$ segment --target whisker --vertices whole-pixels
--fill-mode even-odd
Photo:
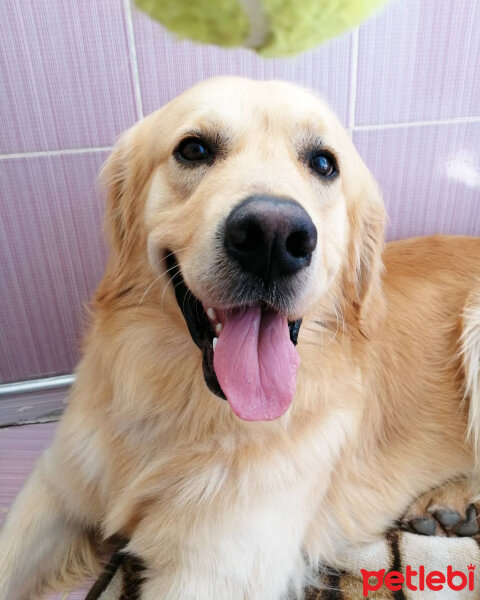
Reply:
[[[343,350],[345,335],[345,320],[341,306],[341,304],[338,299],[336,292],[333,289],[334,300],[340,314],[342,322],[342,337],[341,348],[343,352]]]
[[[176,283],[174,283],[175,278],[181,276],[181,275],[180,271],[178,271],[171,277],[170,282],[172,285],[174,292],[177,285],[181,284],[181,280]],[[164,288],[160,303],[160,310],[162,313],[163,309],[163,302],[166,291],[168,288],[168,284],[164,286]]]
[[[161,276],[157,276],[153,281],[146,289],[142,295],[138,303],[137,302],[137,307],[139,307],[143,302],[143,301],[148,293],[152,288],[161,278]]]
[[[177,268],[177,264],[167,269],[157,276],[151,284],[147,287],[136,307],[140,306],[148,293],[157,282],[163,277],[173,270]],[[173,251],[165,255],[163,259],[160,260],[159,264],[167,260],[170,256],[175,255]],[[162,295],[161,302],[161,306],[162,308],[163,298],[165,293],[166,287],[165,285],[164,291]],[[183,247],[176,251],[179,252],[187,249],[190,247]],[[176,275],[176,273],[171,279],[172,283]]]
[[[143,294],[137,306],[138,307],[143,301],[148,292],[152,289],[153,285],[160,281],[161,278],[177,267],[173,266],[168,269],[156,277],[153,281],[147,288]],[[175,273],[174,278],[176,275]]]

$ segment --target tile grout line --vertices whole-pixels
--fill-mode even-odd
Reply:
[[[433,126],[437,125],[441,126],[445,125],[464,124],[480,122],[480,116],[476,117],[458,117],[447,119],[417,121],[390,123],[386,123],[367,125],[354,125],[352,129],[355,131],[369,131],[407,128],[427,126]]]
[[[55,156],[70,155],[92,153],[111,152],[112,147],[109,146],[105,147],[94,147],[71,149],[52,150],[23,152],[0,155],[0,160],[40,157],[49,156]]]
[[[144,115],[143,110],[143,105],[140,82],[136,47],[132,13],[131,0],[124,0],[124,9],[126,22],[128,43],[129,49],[131,70],[134,87],[136,107],[138,119],[142,119]]]
[[[371,131],[429,126],[438,126],[475,123],[480,122],[480,116],[476,117],[459,117],[441,120],[432,120],[405,122],[391,123],[386,123],[367,125],[350,125],[350,115],[349,118],[349,123],[346,128],[350,134],[356,131]],[[49,156],[56,156],[82,154],[108,152],[112,152],[113,146],[107,146],[103,147],[91,147],[67,149],[22,152],[6,154],[0,154],[0,161],[3,160]]]
[[[349,108],[348,117],[348,128],[351,132],[355,127],[355,114],[356,106],[357,84],[358,60],[359,29],[358,27],[357,27],[352,32],[351,66],[350,79]]]

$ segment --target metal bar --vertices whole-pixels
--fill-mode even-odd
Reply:
[[[75,380],[75,375],[71,374],[69,375],[57,376],[25,381],[16,382],[4,384],[0,384],[0,398],[13,395],[22,394],[39,391],[53,390],[71,386]]]

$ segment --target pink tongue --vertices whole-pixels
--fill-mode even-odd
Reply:
[[[287,319],[272,311],[265,311],[258,307],[239,310],[227,314],[214,353],[214,368],[219,383],[229,402],[232,409],[237,416],[247,421],[275,420],[285,413],[292,401],[296,385],[296,376],[299,363],[299,358],[296,350],[290,339]]]

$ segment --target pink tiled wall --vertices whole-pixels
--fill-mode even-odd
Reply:
[[[143,114],[147,114],[196,81],[217,74],[235,74],[261,78],[282,78],[308,86],[327,98],[349,128],[360,151],[381,184],[390,215],[389,238],[437,232],[480,234],[480,0],[393,0],[381,14],[354,31],[294,59],[263,60],[247,50],[224,50],[177,41],[124,0],[1,0],[0,13],[0,383],[71,372],[77,358],[77,339],[83,328],[83,306],[100,278],[106,254],[101,233],[102,200],[96,190],[95,177],[117,135]]]

